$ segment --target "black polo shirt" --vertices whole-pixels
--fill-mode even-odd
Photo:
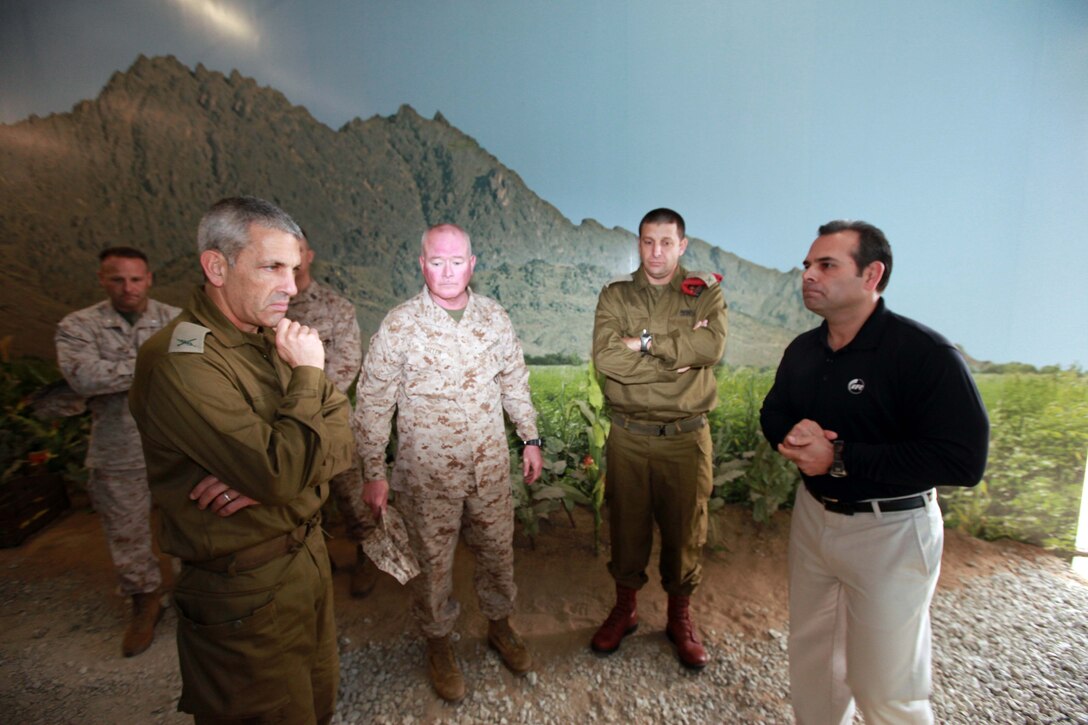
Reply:
[[[852,342],[835,352],[827,344],[828,322],[797,337],[787,348],[761,411],[762,431],[773,447],[778,445],[797,422],[807,418],[836,433],[843,442],[846,477],[802,476],[812,494],[847,501],[904,496],[940,485],[974,486],[982,478],[987,458],[989,423],[981,398],[960,352],[938,333],[910,319],[888,311],[881,299]]]

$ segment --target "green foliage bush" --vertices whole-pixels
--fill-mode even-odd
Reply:
[[[513,475],[519,521],[530,538],[536,535],[539,521],[561,505],[570,513],[575,505],[587,506],[594,513],[594,547],[598,549],[605,484],[604,457],[603,453],[610,422],[605,410],[603,393],[593,363],[581,366],[537,367],[532,370],[533,401],[538,413],[538,428],[545,441],[543,452],[544,466],[542,477],[531,489],[522,482],[520,475]]]
[[[33,395],[57,383],[60,379],[60,374],[54,363],[31,358],[12,361],[0,360],[0,407],[2,418],[0,429],[0,485],[16,477],[43,470],[62,474],[73,483],[86,482],[86,470],[83,465],[90,428],[90,417],[86,414],[65,418],[42,420],[33,415],[31,405]]]
[[[975,377],[991,417],[991,443],[985,480],[974,488],[942,487],[942,502],[946,524],[984,538],[1008,537],[1069,551],[1073,548],[1088,441],[1088,376],[1079,371],[1048,369],[1042,371],[980,374]],[[534,513],[521,515],[523,526],[558,507],[592,506],[599,517],[604,481],[602,428],[592,429],[591,420],[608,422],[602,399],[589,397],[596,375],[585,364],[560,367],[533,367],[531,383],[543,433],[547,438],[545,475],[541,481],[547,492],[538,499],[523,491],[518,499]],[[759,425],[759,408],[773,381],[773,371],[719,367],[719,406],[709,414],[714,445],[714,488],[709,507],[714,511],[731,502],[751,506],[755,520],[765,522],[780,508],[790,506],[801,477],[794,466],[777,454],[764,440]]]
[[[941,488],[946,524],[984,538],[1009,537],[1067,551],[1073,550],[1088,447],[1088,376],[1080,370],[1047,369],[1031,372],[981,373],[975,376],[992,421],[989,459],[984,481],[974,488]],[[594,513],[594,543],[598,543],[606,482],[604,447],[610,423],[598,376],[591,364],[535,366],[531,370],[531,384],[541,435],[546,439],[543,474],[539,483],[527,488],[520,477],[520,453],[513,457],[517,517],[525,533],[535,537],[540,519],[555,511],[585,506]],[[751,506],[756,521],[767,521],[779,508],[790,505],[801,476],[764,441],[757,419],[762,400],[773,381],[773,371],[720,367],[716,372],[719,383],[719,406],[709,414],[714,446],[714,487],[710,506],[713,511],[731,502]],[[0,405],[4,421],[0,429],[0,483],[30,470],[32,461],[77,483],[87,478],[83,463],[90,426],[89,415],[42,421],[30,413],[31,396],[61,379],[55,364],[37,359],[0,362]]]
[[[1066,551],[1073,550],[1088,448],[1088,376],[1077,370],[1051,371],[1032,374],[979,374],[976,379],[991,418],[991,438],[988,463],[983,484],[973,489],[947,489],[943,491],[947,523],[984,538],[1005,536]]]

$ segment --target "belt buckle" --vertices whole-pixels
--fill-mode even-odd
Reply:
[[[658,427],[657,435],[660,437],[667,435],[667,430],[668,424],[663,424]]]
[[[850,506],[838,500],[822,497],[821,496],[820,501],[826,510],[843,515],[853,516],[855,512]]]

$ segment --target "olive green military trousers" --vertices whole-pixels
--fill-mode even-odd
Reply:
[[[339,674],[330,566],[321,529],[315,526],[300,550],[236,575],[206,571],[186,564],[179,575],[173,595],[178,615],[177,643],[183,684],[178,709],[193,714],[198,725],[226,723],[253,725],[284,723],[312,725],[330,722],[334,713]]]
[[[648,580],[645,570],[650,561],[654,522],[659,527],[661,541],[659,568],[663,588],[669,595],[688,596],[700,584],[702,549],[706,541],[707,523],[707,505],[712,488],[712,444],[709,427],[669,436],[639,435],[614,425],[610,431],[606,446],[607,465],[606,498],[609,509],[611,556],[608,569],[618,585],[639,590]]]

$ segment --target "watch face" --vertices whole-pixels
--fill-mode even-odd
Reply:
[[[843,441],[837,440],[833,442],[833,462],[829,471],[830,476],[838,478],[845,477],[847,474],[842,456],[843,446]]]

